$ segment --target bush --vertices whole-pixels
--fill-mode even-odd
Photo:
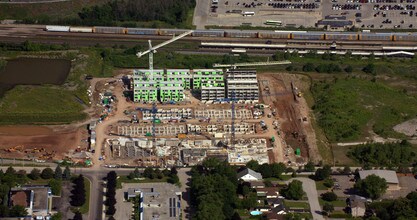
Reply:
[[[314,71],[315,67],[314,69],[314,64],[312,63],[308,63],[303,66],[303,71],[306,72],[310,72]]]
[[[39,169],[35,168],[33,169],[32,170],[28,176],[30,179],[35,180],[36,180],[40,178],[41,172]]]
[[[337,196],[334,192],[328,192],[324,193],[321,195],[322,199],[329,202],[334,201],[336,201],[338,197]]]
[[[323,185],[327,187],[328,188],[330,188],[334,186],[334,181],[330,178],[328,178],[324,180]]]
[[[41,176],[43,179],[50,179],[54,177],[54,171],[50,168],[46,168],[42,171]]]
[[[55,195],[59,195],[61,194],[62,184],[61,180],[51,179],[48,183],[48,184],[51,188],[52,194]]]

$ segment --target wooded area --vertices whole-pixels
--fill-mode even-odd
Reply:
[[[80,12],[78,13],[79,17],[84,25],[113,25],[117,22],[144,21],[152,21],[156,20],[165,22],[172,25],[180,24],[186,20],[189,10],[195,8],[195,0],[155,0],[151,1],[145,0],[115,0],[101,6],[94,6],[89,8],[85,8]]]

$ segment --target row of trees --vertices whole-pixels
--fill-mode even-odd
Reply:
[[[398,143],[369,143],[357,146],[350,150],[347,155],[351,158],[357,161],[362,164],[365,164],[373,166],[403,166],[401,165],[409,166],[417,161],[416,155],[413,151],[410,143],[404,140]]]
[[[74,183],[73,189],[71,192],[72,194],[70,203],[72,206],[79,207],[85,204],[86,200],[86,192],[85,187],[84,178],[82,174],[81,174],[73,180],[73,185]]]
[[[112,171],[108,173],[106,178],[107,184],[107,188],[105,205],[107,206],[106,214],[112,216],[115,214],[116,210],[115,206],[116,202],[116,198],[115,197],[116,193],[117,179],[117,175],[115,171]]]
[[[261,165],[256,161],[254,160],[250,160],[246,165],[246,167],[255,171],[261,173],[263,178],[268,178],[272,177],[281,179],[282,178],[282,174],[288,172],[293,172],[295,171],[291,168],[287,168],[284,163],[275,163],[269,164],[265,163]]]

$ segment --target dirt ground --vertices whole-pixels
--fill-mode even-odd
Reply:
[[[284,139],[284,144],[291,147],[294,150],[299,147],[301,151],[301,158],[297,158],[298,163],[302,162],[302,158],[316,161],[320,160],[320,156],[317,147],[315,133],[310,123],[309,112],[310,110],[304,98],[302,97],[295,97],[292,91],[291,82],[296,86],[302,82],[299,76],[291,74],[275,73],[267,73],[263,74],[259,74],[258,76],[260,84],[261,102],[271,105],[271,109],[276,109],[277,113],[277,118],[279,122],[281,131],[280,132],[281,137]],[[306,117],[307,121],[302,121],[303,117]],[[269,93],[267,92],[266,87],[269,87]],[[287,151],[287,155],[292,153]]]
[[[56,131],[50,127],[44,126],[0,126],[0,155],[5,158],[19,158],[30,159],[35,158],[43,160],[54,159],[62,159],[70,149],[76,149],[79,145],[81,148],[86,147],[87,142],[81,140],[86,139],[87,132],[86,129],[81,128]]]

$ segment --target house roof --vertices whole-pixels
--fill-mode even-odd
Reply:
[[[357,207],[364,208],[365,208],[366,198],[356,195],[353,195],[349,197],[350,206],[353,208]]]
[[[265,184],[261,181],[253,181],[249,183],[250,185],[250,187],[265,187]]]
[[[267,187],[263,188],[260,188],[256,189],[257,193],[264,193],[268,196],[275,196],[279,194],[279,189],[276,187]]]
[[[359,171],[359,173],[360,179],[364,179],[368,176],[371,175],[375,175],[385,179],[388,182],[386,183],[395,184],[399,184],[399,181],[395,171],[387,170],[362,170],[364,171]]]
[[[26,208],[30,206],[31,194],[32,194],[31,190],[21,190],[19,191],[13,191],[11,192],[10,201],[10,205],[13,206],[18,205],[22,206]]]
[[[262,179],[262,175],[261,174],[254,171],[248,168],[246,168],[237,174],[237,178],[239,179],[248,174],[258,179]]]

